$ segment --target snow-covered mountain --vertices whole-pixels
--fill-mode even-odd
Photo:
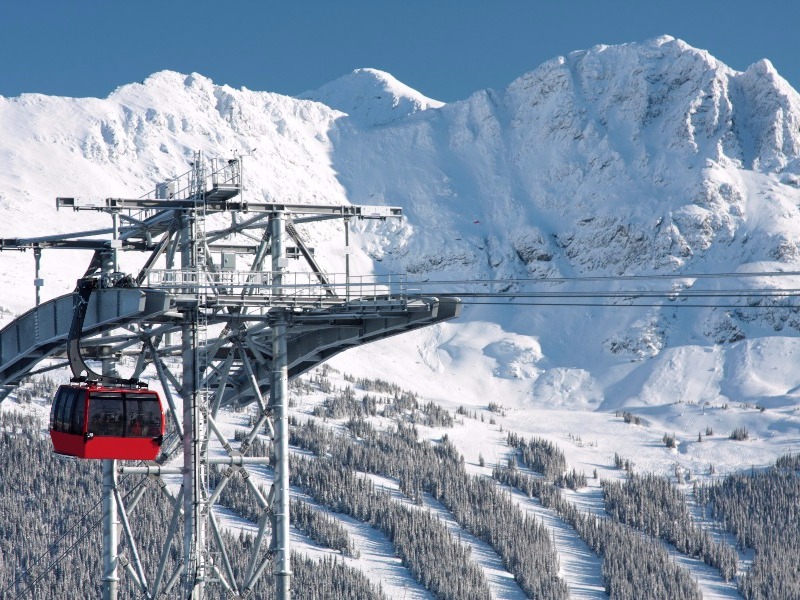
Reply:
[[[347,353],[335,360],[348,371],[396,380],[442,402],[478,406],[494,400],[520,412],[544,408],[589,411],[637,410],[662,427],[694,434],[707,423],[722,422],[725,429],[746,421],[755,435],[770,441],[746,459],[759,463],[785,448],[798,424],[796,412],[800,375],[793,362],[800,348],[800,317],[790,298],[723,300],[719,308],[687,308],[681,290],[794,288],[797,277],[700,278],[697,274],[793,271],[800,262],[800,96],[765,59],[740,73],[681,41],[666,36],[638,44],[600,46],[553,59],[498,90],[483,90],[462,101],[444,104],[426,97],[381,71],[363,68],[297,98],[218,85],[201,75],[164,72],[115,90],[107,99],[61,98],[30,94],[0,100],[0,237],[17,237],[108,225],[103,218],[87,212],[55,214],[54,196],[93,198],[138,196],[186,168],[196,149],[210,156],[243,155],[248,199],[270,201],[401,205],[407,218],[402,223],[356,224],[354,272],[407,272],[425,291],[596,292],[663,290],[676,292],[676,300],[658,298],[639,308],[577,306],[469,305],[460,321]],[[1,305],[15,314],[32,305],[33,288],[18,284],[33,279],[33,257],[11,253],[0,256]],[[89,260],[50,252],[43,259],[46,298],[68,292]],[[333,272],[344,271],[339,225],[323,225],[307,232],[319,261]],[[706,413],[705,406],[761,406],[769,411]],[[617,279],[621,276],[682,275],[683,279]],[[457,282],[478,279],[504,282],[480,287]]]

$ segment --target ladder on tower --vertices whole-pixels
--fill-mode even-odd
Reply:
[[[198,151],[194,156],[189,186],[189,196],[193,204],[191,228],[191,261],[189,279],[194,285],[195,309],[190,313],[194,332],[193,364],[195,388],[193,396],[194,407],[191,445],[195,447],[196,459],[200,464],[198,475],[202,481],[194,484],[199,496],[196,500],[198,509],[191,520],[207,520],[208,498],[208,467],[207,463],[209,443],[208,408],[211,395],[206,375],[210,361],[208,353],[208,317],[207,312],[209,288],[213,267],[206,236],[207,201],[206,194],[206,171],[202,153]],[[205,539],[198,540],[196,536],[192,539],[192,547],[189,554],[194,565],[194,577],[205,582],[210,581],[208,547]],[[189,590],[194,584],[190,581],[186,581]],[[199,526],[199,530],[208,530],[204,524]]]

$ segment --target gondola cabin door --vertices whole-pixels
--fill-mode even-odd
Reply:
[[[60,386],[53,402],[50,423],[50,433],[55,452],[68,456],[91,459],[154,460],[158,454],[164,434],[165,422],[163,408],[158,394],[154,391],[137,388],[124,388],[73,384]]]

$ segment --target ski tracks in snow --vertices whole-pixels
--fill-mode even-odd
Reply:
[[[493,597],[498,600],[526,600],[527,596],[515,581],[513,575],[505,569],[501,558],[490,545],[469,533],[456,522],[451,512],[429,494],[425,492],[422,506],[416,505],[400,491],[397,482],[392,479],[373,474],[362,474],[372,480],[378,490],[392,494],[392,498],[410,508],[418,510],[428,510],[437,517],[448,529],[453,537],[470,548],[472,560],[482,568]]]
[[[542,506],[538,499],[531,498],[518,491],[504,487],[520,508],[536,519],[549,529],[560,561],[559,573],[568,585],[571,599],[607,600],[602,575],[602,560],[583,541],[572,527],[565,522],[553,511]]]

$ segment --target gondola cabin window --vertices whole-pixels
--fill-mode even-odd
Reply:
[[[50,426],[51,430],[73,434],[83,434],[86,397],[86,390],[77,388],[73,388],[66,386],[62,386],[59,390],[51,410]]]
[[[98,436],[105,436],[124,437],[124,413],[123,394],[117,393],[91,392],[90,397],[88,432]]]
[[[125,435],[129,437],[150,437],[160,434],[161,420],[161,410],[157,398],[151,394],[146,394],[128,393],[125,397],[126,426],[125,431]]]

